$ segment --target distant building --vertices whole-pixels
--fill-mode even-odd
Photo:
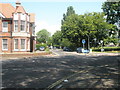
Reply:
[[[33,52],[35,49],[35,42],[36,44],[35,35],[35,14],[31,13],[27,13],[23,7],[20,2],[16,2],[16,8],[14,8],[11,4],[7,3],[0,3],[0,53],[4,53],[21,52]]]

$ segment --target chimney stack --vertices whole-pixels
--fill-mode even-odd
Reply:
[[[21,6],[21,4],[19,0],[17,0],[16,3],[16,7]]]

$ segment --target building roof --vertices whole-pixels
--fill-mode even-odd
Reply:
[[[17,6],[15,12],[23,13],[27,13],[26,12],[23,7],[24,6]]]
[[[0,13],[3,13],[1,14],[7,18],[11,18],[12,17],[12,13],[16,10],[15,9],[11,4],[7,3],[0,3]]]
[[[33,13],[29,13],[30,17],[30,22],[35,22],[35,14]]]
[[[21,13],[26,13],[25,9],[24,9],[22,5],[21,7],[21,4],[18,0],[16,3],[16,8],[14,8],[11,4],[7,3],[0,3],[0,17],[2,15],[6,18],[12,18],[12,14],[14,13],[18,13],[16,12]],[[35,22],[35,14],[33,13],[28,14],[30,15],[30,22]]]
[[[4,16],[6,17],[4,18],[12,18],[12,13],[17,13],[15,12],[22,13],[26,13],[26,12],[23,7],[23,5],[22,7],[20,2],[16,2],[16,8],[14,8],[11,4],[7,3],[0,3],[0,13]]]
[[[16,3],[16,8],[15,12],[22,13],[26,13],[25,9],[24,9],[22,5],[21,7],[21,4],[19,0],[17,0]]]

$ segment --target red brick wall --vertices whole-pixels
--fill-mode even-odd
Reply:
[[[2,53],[2,39],[0,37],[0,53]]]
[[[1,34],[2,28],[2,20],[0,18],[0,34]],[[0,36],[0,54],[2,51],[2,47],[1,42],[2,44],[1,39],[1,35]]]
[[[8,52],[9,53],[10,53],[12,48],[11,47],[11,26],[12,24],[10,20],[0,20],[0,52]],[[8,50],[6,51],[5,50],[3,51],[2,48],[2,39],[7,39],[8,41]],[[8,23],[8,32],[2,32],[2,21],[7,21]]]
[[[2,20],[0,18],[0,33],[2,30]]]

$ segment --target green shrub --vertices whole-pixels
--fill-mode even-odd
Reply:
[[[54,45],[54,47],[59,48],[61,46],[59,45]]]
[[[38,51],[41,46],[45,47],[45,50],[47,48],[47,44],[43,43],[44,44],[36,44],[36,48]]]
[[[104,51],[120,51],[120,47],[103,47]],[[101,51],[101,48],[94,48],[91,50],[96,51]]]
[[[51,50],[47,47],[47,48],[44,50],[48,52],[49,51]]]

